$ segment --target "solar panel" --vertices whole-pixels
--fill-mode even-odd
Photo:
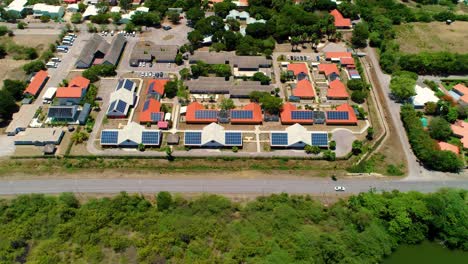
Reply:
[[[198,119],[216,119],[218,115],[218,111],[216,110],[196,110],[195,113],[195,118]]]
[[[251,110],[231,110],[231,118],[236,119],[252,119],[253,117],[253,111]]]
[[[160,139],[160,132],[158,131],[143,131],[142,134],[142,144],[149,145],[159,145]]]
[[[345,111],[331,111],[327,112],[327,119],[334,120],[348,120],[349,118],[349,113]]]
[[[109,107],[109,112],[112,112],[114,109],[117,102],[118,101],[115,101],[111,102],[111,103]]]
[[[288,144],[288,134],[286,133],[271,133],[271,145],[283,146],[287,146]]]
[[[50,107],[48,113],[48,117],[55,118],[73,118],[75,113],[76,113],[75,106],[73,107],[68,107],[64,106],[66,107]]]
[[[291,111],[291,119],[296,120],[312,120],[313,118],[313,112],[311,111],[306,111],[302,110],[304,111]]]
[[[311,136],[311,142],[312,146],[328,146],[328,134],[326,133],[312,133]]]
[[[233,145],[238,146],[242,145],[242,133],[240,132],[225,132],[225,145]]]
[[[152,121],[156,122],[157,121],[162,121],[163,119],[163,113],[161,112],[152,112],[150,115]]]
[[[150,100],[146,100],[148,101],[145,101],[143,108],[143,112],[144,111],[148,110],[150,102]]]
[[[125,79],[124,86],[124,88],[130,91],[132,90],[134,83],[131,81],[127,79]]]
[[[154,93],[155,91],[154,92],[154,87],[155,83],[153,82],[151,83],[150,84],[148,89],[148,93]]]
[[[116,109],[118,112],[125,113],[126,108],[127,104],[127,103],[121,100],[120,99],[117,103]]]
[[[109,131],[103,130],[101,133],[101,144],[117,144],[118,142],[118,131]]]
[[[201,132],[185,132],[184,138],[185,144],[186,145],[200,145],[201,143]]]

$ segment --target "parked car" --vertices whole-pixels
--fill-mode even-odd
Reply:
[[[340,186],[336,186],[334,187],[335,191],[340,192],[347,190],[344,188],[346,187]]]
[[[171,29],[173,28],[170,26],[163,26],[162,28],[166,31],[170,30]]]

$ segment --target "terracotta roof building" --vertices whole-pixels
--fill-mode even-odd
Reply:
[[[307,66],[306,63],[291,63],[287,65],[287,70],[293,72],[294,76],[297,76],[301,74],[301,73],[307,75],[308,75],[309,71]]]
[[[343,58],[352,58],[352,56],[351,52],[340,52],[336,51],[338,52],[325,52],[326,60],[336,61],[337,62],[341,60]]]
[[[161,106],[160,102],[153,98],[148,98],[144,103],[142,108],[139,114],[139,122],[144,124],[146,123],[150,123],[154,124],[164,119],[164,113],[160,111]]]
[[[456,146],[452,144],[440,141],[439,143],[438,141],[438,145],[440,149],[440,150],[445,151],[450,151],[456,154],[459,154],[459,150],[458,146]]]
[[[339,80],[335,80],[329,83],[329,87],[327,91],[327,98],[330,99],[348,99],[349,97],[349,95],[344,84]]]
[[[454,86],[452,90],[457,96],[456,96],[457,101],[462,105],[468,105],[468,87],[467,87],[463,84],[458,84]]]
[[[49,78],[48,73],[47,71],[41,70],[35,74],[27,88],[25,89],[24,94],[26,95],[30,95],[36,97],[37,97],[42,89],[45,85]]]
[[[319,72],[324,74],[330,82],[331,81],[341,78],[340,77],[340,72],[337,67],[337,65],[332,63],[333,64],[319,64],[318,67]]]
[[[330,13],[334,18],[335,21],[334,22],[336,28],[341,29],[347,29],[351,28],[351,20],[348,18],[344,18],[342,14],[336,9],[335,9],[330,12]]]
[[[348,104],[342,104],[335,109],[337,110],[326,111],[326,124],[329,125],[357,125],[357,118],[353,108]]]
[[[298,110],[296,106],[290,103],[285,103],[280,114],[282,124],[293,124],[297,123],[302,124],[313,124],[314,122],[314,111],[310,110]]]
[[[462,121],[460,120],[450,126],[452,130],[454,135],[460,138],[464,148],[467,149],[468,149],[468,122]]]
[[[78,104],[82,99],[86,93],[88,88],[90,84],[90,80],[81,76],[79,76],[72,79],[67,87],[59,87],[56,92],[56,97],[59,101],[59,105],[63,105],[71,103],[74,104]]]
[[[309,80],[305,79],[302,79],[296,83],[296,87],[293,90],[293,95],[302,99],[313,99],[315,96],[315,92],[312,84]]]
[[[219,111],[217,110],[209,109],[205,109],[205,107],[201,104],[197,102],[193,102],[187,106],[186,117],[186,123],[209,123],[216,122],[218,121],[218,117]]]
[[[234,109],[230,111],[230,122],[233,124],[261,124],[262,122],[262,110],[259,104],[255,103],[251,103],[241,108],[243,109]]]
[[[147,92],[145,92],[149,95],[155,95],[159,98],[161,98],[164,94],[165,84],[170,80],[164,79],[150,79],[147,86]]]

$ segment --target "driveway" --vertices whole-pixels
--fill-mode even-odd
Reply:
[[[352,149],[352,144],[355,139],[356,141],[356,138],[353,133],[349,130],[345,129],[337,129],[332,132],[332,138],[336,143],[336,148],[335,152],[337,157],[342,157],[348,154]]]
[[[14,139],[14,137],[8,136],[4,134],[0,135],[0,157],[9,156],[13,154],[15,150]]]

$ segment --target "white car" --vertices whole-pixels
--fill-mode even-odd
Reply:
[[[336,186],[334,187],[335,191],[339,192],[347,190],[344,188],[346,187],[340,186]]]

